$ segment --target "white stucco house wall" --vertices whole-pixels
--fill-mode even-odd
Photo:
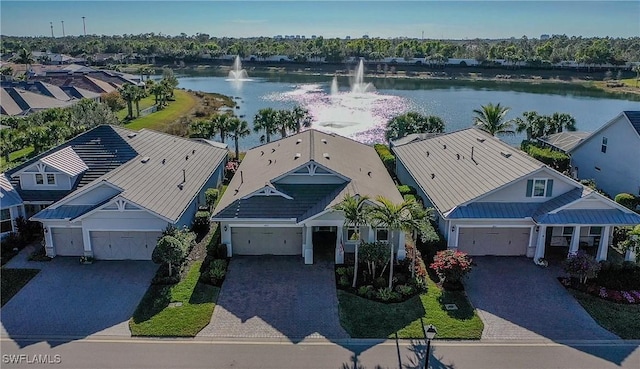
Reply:
[[[594,179],[598,188],[604,190],[609,196],[614,197],[620,193],[629,193],[637,196],[640,195],[640,111],[623,111],[579,143],[569,151],[573,173],[580,179]]]
[[[191,225],[199,205],[205,205],[204,193],[208,187],[217,187],[222,181],[228,152],[225,148],[149,130],[134,131],[115,126],[102,125],[92,129],[59,146],[52,149],[7,172],[12,186],[21,197],[28,218],[42,223],[45,236],[45,248],[48,256],[88,256],[104,260],[149,260],[162,231],[169,225],[180,227]]]
[[[639,215],[539,162],[519,150],[476,128],[467,128],[459,131],[437,135],[410,135],[393,143],[392,149],[396,156],[396,173],[401,183],[415,187],[426,206],[432,206],[436,211],[439,228],[446,240],[449,248],[463,251],[476,256],[488,255],[509,256],[527,255],[535,260],[574,253],[582,249],[592,254],[599,260],[605,260],[612,237],[613,227],[640,224]]]

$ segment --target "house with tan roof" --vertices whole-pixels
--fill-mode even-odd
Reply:
[[[397,177],[402,183],[415,187],[426,206],[432,206],[436,211],[439,229],[447,240],[448,247],[475,255],[528,256],[537,260],[555,255],[561,257],[582,249],[594,255],[599,260],[606,259],[614,227],[640,224],[640,215],[618,204],[534,159],[519,150],[476,128],[470,128],[435,136],[413,135],[393,144],[392,149],[396,156]]]
[[[209,188],[220,186],[229,150],[208,144],[146,129],[135,131],[116,126],[103,125],[94,128],[50,150],[3,174],[11,182],[7,193],[20,200],[27,218],[42,223],[45,233],[45,247],[48,256],[88,256],[105,260],[149,260],[162,231],[169,225],[179,227],[190,226],[199,207],[205,204],[204,192]]]
[[[336,263],[343,263],[344,253],[354,252],[358,234],[361,240],[390,242],[394,245],[399,258],[404,258],[404,233],[398,232],[389,235],[386,229],[365,227],[358,229],[344,227],[344,214],[334,209],[348,193],[353,196],[385,197],[395,203],[401,203],[403,199],[390,176],[373,148],[347,138],[311,129],[249,150],[212,215],[212,220],[219,222],[222,232],[222,243],[227,245],[229,255],[298,255],[309,265],[320,255],[332,255]]]

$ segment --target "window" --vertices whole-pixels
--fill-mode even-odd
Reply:
[[[3,209],[2,208],[1,213],[0,232],[3,233],[12,231],[12,225],[10,211],[9,209]]]
[[[573,235],[574,227],[563,227],[563,236],[571,236]]]
[[[607,137],[603,137],[602,140],[601,151],[602,153],[606,153],[607,149],[607,144],[608,140]]]
[[[527,181],[527,188],[526,197],[551,197],[552,195],[553,183],[553,179],[531,179]]]
[[[47,174],[46,176],[47,180],[47,184],[50,185],[55,185],[55,174]]]
[[[48,174],[36,173],[35,176],[35,181],[37,185],[45,185],[43,184],[50,185],[55,185],[56,181],[55,174],[49,173]],[[46,182],[45,184],[45,180],[46,178]]]
[[[357,241],[361,238],[360,237],[358,230],[354,227],[349,227],[347,230],[347,240],[350,241]]]
[[[35,180],[36,184],[40,185],[44,184],[44,182],[43,175],[39,173],[37,174],[35,174]]]
[[[591,228],[590,226],[589,235],[592,236],[600,236],[602,233],[602,227],[598,226],[592,226]]]
[[[534,182],[533,193],[533,197],[543,197],[545,196],[546,184],[546,180],[544,179],[535,179]]]
[[[376,231],[376,241],[387,242],[388,240],[388,230],[385,228],[377,228]]]

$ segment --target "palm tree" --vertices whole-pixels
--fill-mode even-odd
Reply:
[[[191,122],[189,126],[189,133],[190,131],[189,137],[194,138],[199,138],[210,139],[216,132],[213,126],[211,121],[205,120],[197,120]]]
[[[155,83],[150,86],[150,87],[149,91],[154,95],[155,99],[155,104],[158,105],[160,98],[164,93],[165,89],[166,86],[161,83]],[[152,81],[154,80],[149,80]]]
[[[420,214],[419,204],[414,199],[406,200],[399,204],[395,204],[382,196],[378,196],[376,200],[381,205],[371,207],[368,213],[368,218],[371,223],[376,226],[382,226],[388,229],[388,239],[391,240],[392,232],[398,231],[410,232],[417,229],[423,230],[425,227],[424,223],[426,218],[414,220],[412,216]],[[389,277],[389,288],[393,288],[392,287],[394,256],[394,245],[389,241],[391,257],[391,265]],[[401,248],[403,245],[399,245]]]
[[[367,223],[367,212],[363,205],[369,200],[369,196],[351,196],[350,194],[346,194],[342,202],[335,206],[335,209],[343,212],[345,220],[344,224],[348,227],[354,227],[359,234],[361,226]],[[356,286],[358,271],[358,248],[360,239],[359,235],[355,246],[355,255],[354,274],[352,286],[354,289]]]
[[[239,160],[239,139],[247,136],[251,134],[248,124],[245,120],[241,120],[236,117],[231,117],[229,127],[230,132],[229,137],[234,138],[235,152],[235,156],[236,160]]]
[[[34,58],[32,52],[26,49],[27,48],[22,48],[19,52],[17,62],[25,65],[25,80],[28,80],[29,71],[28,70],[28,66],[34,62]]]
[[[512,135],[516,133],[513,129],[513,120],[504,120],[505,116],[511,108],[501,106],[499,102],[496,106],[491,103],[487,105],[483,105],[480,110],[475,108],[473,111],[476,115],[474,118],[474,124],[479,128],[489,133],[494,136],[502,134]]]
[[[295,106],[289,113],[291,118],[293,122],[293,126],[295,126],[296,133],[300,133],[302,128],[310,128],[312,124],[312,117],[307,109],[299,106]]]
[[[425,116],[417,112],[412,111],[394,117],[387,122],[385,134],[387,141],[397,140],[398,139],[414,133],[440,133],[444,132],[445,124],[441,118],[437,116]]]
[[[128,112],[127,118],[132,119],[133,117],[133,107],[132,103],[136,98],[137,93],[136,88],[133,84],[127,84],[119,89],[120,94],[127,104]]]
[[[517,118],[514,120],[516,128],[516,132],[520,133],[522,132],[526,132],[527,140],[530,140],[534,138],[540,137],[544,135],[546,123],[546,119],[534,111],[523,112],[523,118]]]
[[[224,113],[226,114],[219,114],[213,117],[211,121],[212,126],[214,130],[219,132],[220,138],[222,143],[224,143],[226,138],[229,136],[229,132],[231,127],[231,121],[232,115]]]
[[[136,108],[136,116],[139,117],[140,115],[140,111],[139,104],[140,100],[146,97],[146,91],[142,88],[138,86],[134,86],[134,90],[135,92],[133,98],[133,102],[135,102]]]
[[[548,134],[563,132],[563,130],[572,131],[576,131],[576,125],[575,127],[576,122],[574,118],[569,114],[555,112],[548,120]]]
[[[257,114],[254,117],[253,131],[258,132],[263,131],[266,133],[260,137],[260,142],[267,142],[267,143],[271,141],[271,135],[276,133],[278,128],[277,126],[278,120],[278,112],[271,108],[265,108],[259,110]]]
[[[636,72],[636,88],[638,87],[638,83],[640,79],[640,65],[635,65],[632,70],[635,72]]]

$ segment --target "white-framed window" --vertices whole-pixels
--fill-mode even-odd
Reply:
[[[56,179],[55,174],[49,173],[44,174],[40,173],[36,173],[35,176],[35,183],[38,185],[55,185],[56,183]]]
[[[563,236],[571,236],[573,235],[574,227],[563,227]]]
[[[533,191],[532,196],[535,197],[546,197],[547,179],[534,179],[533,184]]]
[[[389,240],[389,233],[387,229],[385,228],[376,228],[375,232],[376,232],[375,236],[376,241],[383,242],[388,242]]]
[[[360,235],[357,227],[350,227],[348,228],[347,229],[347,241],[350,242],[356,242],[360,240]]]
[[[602,140],[601,151],[602,153],[606,153],[607,151],[608,138],[607,137],[603,137]]]
[[[10,232],[13,230],[12,227],[12,223],[11,218],[10,209],[6,208],[8,209],[2,209],[1,212],[0,229],[0,233]]]
[[[54,174],[48,173],[50,174],[46,174],[46,178],[48,186],[49,185],[55,185],[56,183],[56,178],[55,174]]]
[[[41,173],[37,173],[36,175],[35,173],[35,183],[38,185],[43,185],[44,183],[44,177]]]
[[[589,235],[592,236],[600,236],[602,233],[602,227],[600,226],[593,226],[589,228]]]

